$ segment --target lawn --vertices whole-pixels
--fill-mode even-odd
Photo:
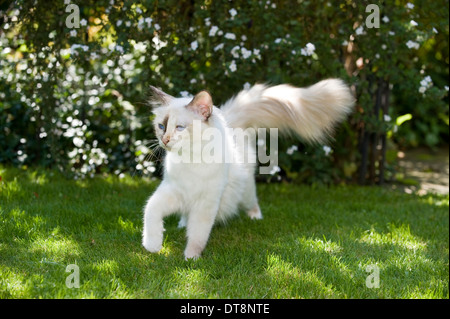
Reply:
[[[29,169],[23,170],[0,167],[0,298],[449,298],[449,195],[423,195],[406,194],[385,188],[352,186],[314,187],[284,184],[258,184],[258,193],[264,219],[255,221],[243,214],[214,229],[201,259],[184,261],[185,231],[177,228],[178,218],[174,216],[166,218],[163,250],[158,254],[150,254],[141,246],[142,210],[146,199],[160,181],[127,176],[121,178],[110,176],[78,181],[68,180],[54,171]],[[66,286],[66,281],[74,272],[66,272],[66,266],[74,264],[79,268],[79,288]]]

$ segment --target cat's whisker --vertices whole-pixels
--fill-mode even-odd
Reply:
[[[158,145],[159,145],[159,141],[157,140],[151,140],[143,144],[145,146],[149,148],[152,148]]]
[[[145,162],[148,161],[159,162],[162,160],[162,156],[160,155],[163,155],[164,149],[160,146],[159,141],[155,141],[157,142],[153,142],[153,144],[147,146],[149,149],[149,151],[145,156],[143,161]]]

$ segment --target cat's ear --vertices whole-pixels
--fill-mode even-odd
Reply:
[[[170,104],[170,102],[174,97],[153,86],[150,86],[150,98],[149,102],[152,107],[155,107],[166,106]]]
[[[207,120],[211,115],[213,110],[213,103],[211,95],[206,91],[200,91],[186,107],[191,110],[195,112],[201,116],[203,120]]]

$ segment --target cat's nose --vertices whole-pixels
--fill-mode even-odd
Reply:
[[[170,137],[167,136],[163,136],[162,141],[164,144],[164,145],[168,145],[166,144],[170,141]]]

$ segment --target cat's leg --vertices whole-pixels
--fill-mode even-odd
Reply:
[[[252,219],[261,219],[263,218],[258,202],[256,191],[256,187],[255,180],[252,178],[248,180],[247,185],[243,199],[243,206],[246,211],[248,216]]]
[[[189,214],[187,221],[187,245],[184,254],[186,260],[191,258],[195,259],[199,257],[206,245],[216,217],[218,208],[218,203],[212,203],[204,202],[196,205]]]
[[[171,190],[161,184],[155,192],[149,199],[145,207],[144,214],[144,221],[143,238],[142,243],[146,250],[150,252],[156,252],[160,251],[162,247],[164,227],[163,226],[163,218],[169,215],[179,209],[179,201]]]

